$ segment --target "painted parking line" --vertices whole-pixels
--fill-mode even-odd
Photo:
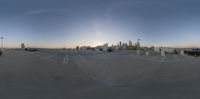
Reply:
[[[67,56],[66,54],[65,56],[62,63],[65,64]]]
[[[166,61],[166,56],[164,56],[163,58],[162,56],[161,62],[166,62],[165,59]]]
[[[38,57],[43,58],[41,54],[44,54],[40,52],[34,52],[36,53],[31,53],[34,55]]]
[[[59,54],[55,54],[51,55],[47,57],[43,58],[46,60],[50,59],[57,56]]]
[[[39,52],[34,53],[32,54],[43,59],[48,60],[52,58],[57,56],[59,54],[52,54],[54,55],[45,53]]]
[[[178,61],[172,61],[171,61],[168,60],[163,62],[167,63],[176,62]]]
[[[68,64],[69,62],[69,56],[68,56],[65,61],[65,64]]]
[[[193,59],[194,57],[186,55],[183,56],[189,59]]]
[[[180,61],[180,59],[178,59],[177,55],[173,55],[175,61]]]
[[[150,58],[147,60],[151,61],[159,57],[160,56],[155,56]]]
[[[68,64],[69,60],[69,52],[67,55],[67,52],[64,58],[62,63],[64,64]]]

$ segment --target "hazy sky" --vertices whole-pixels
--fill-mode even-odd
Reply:
[[[200,0],[0,0],[0,36],[5,36],[5,43],[7,47],[19,47],[19,44],[23,42],[24,43],[29,46],[44,47],[69,47],[79,45],[89,45],[94,46],[98,44],[102,44],[107,42],[110,44],[117,44],[118,41],[128,42],[129,39],[135,42],[138,38],[142,39],[142,45],[146,45],[169,46],[200,46]]]

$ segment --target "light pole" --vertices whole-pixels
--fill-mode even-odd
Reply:
[[[138,40],[137,43],[137,52],[139,56],[140,54],[140,43],[139,43],[141,39],[136,39]]]
[[[138,50],[140,47],[140,40],[142,39],[136,39],[138,40],[137,44],[138,42]]]
[[[1,49],[3,49],[3,41],[4,37],[0,37],[1,41]]]

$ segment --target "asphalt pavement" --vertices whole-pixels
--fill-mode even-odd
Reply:
[[[108,53],[108,52],[79,51],[52,49],[41,49],[35,52],[26,52],[28,51],[9,49],[11,50],[5,50],[2,56],[0,56],[0,99],[196,99],[200,98],[200,85],[199,87],[200,79],[200,58],[169,54],[165,57],[160,56],[159,53],[151,52],[149,56],[145,56],[144,54],[139,55],[134,51],[120,51]]]

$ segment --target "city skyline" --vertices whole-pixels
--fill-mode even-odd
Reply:
[[[171,1],[159,0],[153,0],[151,1],[145,0],[85,0],[49,1],[45,0],[43,1],[37,0],[33,1],[23,0],[16,0],[11,2],[4,0],[0,0],[0,36],[4,37],[4,47],[20,47],[21,42],[27,44],[25,46],[47,48],[56,48],[82,46],[94,46],[101,45],[105,43],[118,45],[116,44],[120,41],[127,43],[130,40],[136,43],[138,38],[141,39],[141,46],[158,46],[181,47],[200,47],[200,39],[199,41],[200,32],[199,28],[200,24],[200,6],[199,8],[200,1],[192,0],[175,0]]]

